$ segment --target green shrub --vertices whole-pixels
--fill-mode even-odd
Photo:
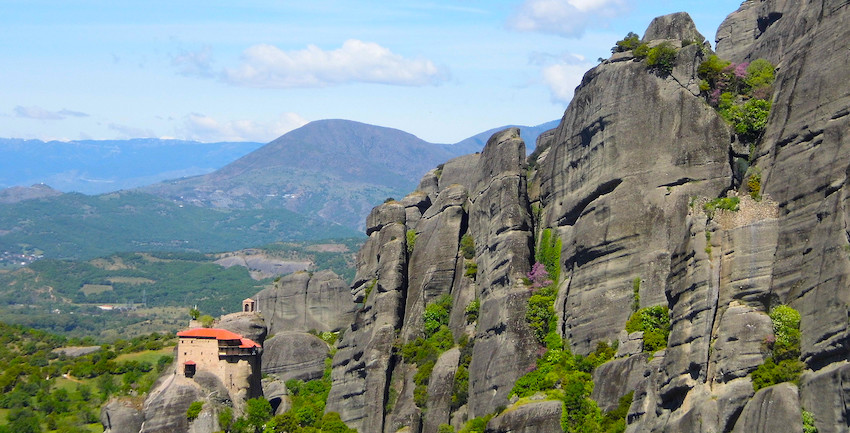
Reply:
[[[818,430],[814,422],[814,417],[812,413],[802,409],[801,415],[803,423],[803,433],[818,433]]]
[[[526,320],[533,331],[536,338],[540,343],[545,343],[545,339],[548,334],[553,331],[557,322],[553,305],[555,300],[556,290],[553,286],[549,286],[540,289],[529,298],[526,314]]]
[[[408,254],[412,254],[412,253],[414,249],[417,238],[417,234],[414,230],[410,229],[412,230],[407,230],[406,234],[407,250]]]
[[[462,255],[465,259],[469,260],[474,258],[475,254],[475,245],[474,240],[471,235],[467,233],[462,236],[460,243],[460,247]]]
[[[437,433],[455,433],[454,429],[451,425],[447,424],[440,424],[438,427]]]
[[[626,331],[630,333],[638,331],[643,331],[644,352],[652,353],[666,347],[670,329],[669,308],[665,306],[653,306],[640,309],[631,315],[625,327]]]
[[[480,302],[479,298],[476,298],[468,304],[464,310],[464,314],[466,318],[466,323],[470,324],[477,321],[479,313],[480,307]]]
[[[648,44],[644,43],[642,43],[635,47],[632,51],[633,55],[638,59],[642,60],[642,59],[646,58],[648,54],[650,49]]]
[[[761,134],[764,131],[771,108],[771,102],[763,99],[750,99],[742,105],[735,105],[729,108],[727,113],[727,118],[733,125],[737,134],[746,142],[754,142]]]
[[[800,354],[800,323],[801,317],[799,312],[786,305],[778,305],[772,309],[769,315],[773,323],[773,327],[775,339],[773,346],[773,357],[775,361],[779,361],[799,358]]]
[[[186,416],[189,421],[195,420],[199,415],[203,407],[204,403],[203,401],[193,401],[187,410]]]
[[[550,228],[546,228],[541,233],[537,243],[535,254],[535,260],[544,265],[549,277],[554,283],[558,283],[560,272],[560,259],[562,246],[562,242],[557,234]]]
[[[747,75],[744,82],[750,87],[751,91],[760,88],[767,86],[772,86],[775,80],[775,69],[772,63],[764,59],[756,59],[748,65],[747,70],[746,68]]]
[[[633,294],[632,311],[635,312],[640,309],[640,290],[641,278],[636,276],[633,281]]]
[[[464,276],[469,278],[476,281],[478,267],[477,263],[473,260],[465,260],[465,267]]]
[[[747,181],[747,185],[749,192],[749,194],[754,200],[759,201],[761,198],[760,192],[761,186],[761,172],[755,171],[750,174]]]
[[[715,86],[724,69],[732,63],[721,59],[716,55],[711,55],[708,59],[701,63],[698,67],[697,71],[698,75],[701,79],[705,80],[708,85],[708,89],[717,87]]]
[[[452,297],[448,294],[443,294],[435,302],[426,306],[423,317],[424,328],[426,339],[433,335],[444,325],[448,325],[449,316],[452,304]]]
[[[662,42],[662,43],[650,49],[649,50],[646,57],[647,66],[658,73],[663,76],[669,75],[672,71],[676,63],[677,50],[673,45],[668,42]]]
[[[637,34],[633,32],[629,32],[623,40],[617,41],[615,46],[611,48],[612,55],[613,53],[629,51],[633,50],[638,47],[641,43],[640,38]]]
[[[775,363],[773,359],[769,357],[751,375],[754,390],[757,391],[763,388],[784,382],[790,382],[797,383],[800,375],[804,367],[803,363],[795,359],[788,359]]]
[[[774,334],[771,339],[767,341],[772,351],[772,356],[768,357],[763,364],[756,369],[751,375],[753,386],[756,391],[762,388],[784,382],[797,382],[806,364],[799,361],[800,351],[800,324],[801,316],[797,311],[786,305],[778,305],[772,309],[769,315],[773,323],[773,330]]]
[[[729,197],[716,198],[706,203],[703,208],[709,218],[713,218],[715,211],[719,209],[735,212],[739,211],[740,198],[735,196]],[[706,239],[710,241],[710,238]]]

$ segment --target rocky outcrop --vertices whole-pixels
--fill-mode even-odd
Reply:
[[[100,418],[105,433],[135,433],[139,432],[144,421],[144,415],[138,402],[131,399],[113,398],[106,403],[101,409]]]
[[[153,387],[144,404],[144,422],[139,433],[168,433],[189,431],[189,423],[186,417],[186,413],[191,403],[205,397],[199,386],[191,380],[175,374],[172,369],[171,374],[164,375]]]
[[[389,377],[395,363],[392,357],[392,350],[396,337],[396,329],[402,328],[407,278],[407,249],[404,205],[398,202],[392,201],[374,208],[367,221],[367,233],[369,237],[358,255],[358,268],[352,290],[356,300],[363,304],[339,343],[337,352],[334,357],[332,375],[333,385],[328,397],[327,410],[339,413],[343,421],[360,431],[382,432],[384,424],[384,405],[388,396]]]
[[[268,329],[262,317],[254,313],[247,313],[241,312],[239,313],[234,313],[222,316],[216,326],[220,328],[233,332],[251,340],[262,346],[268,334]]]
[[[729,160],[730,127],[692,89],[702,51],[696,44],[679,49],[676,68],[666,79],[648,72],[641,62],[606,62],[587,72],[555,135],[554,141],[538,172],[543,225],[555,228],[563,242],[562,255],[565,277],[559,290],[565,295],[565,304],[558,309],[563,312],[564,333],[579,353],[588,353],[599,340],[614,340],[631,313],[633,279],[641,278],[640,297],[642,306],[666,304],[665,289],[671,273],[672,250],[688,235],[686,221],[690,196],[717,197],[730,186],[731,172]],[[667,19],[658,19],[645,37],[693,36],[680,15]],[[676,23],[676,29],[663,30],[661,22]],[[591,308],[595,314],[585,314]]]
[[[513,408],[495,417],[488,423],[486,433],[525,433],[548,432],[561,432],[561,427],[562,403],[558,401],[544,401],[530,403]]]
[[[270,334],[291,331],[305,332],[309,330],[324,331],[336,331],[346,326],[353,320],[354,304],[347,284],[331,271],[327,270],[313,273],[307,272],[297,272],[281,278],[273,287],[262,291],[255,295],[258,310],[261,314]]]
[[[746,405],[732,433],[771,433],[780,431],[785,432],[803,432],[803,427],[797,387],[789,383],[783,383],[760,390]]]
[[[307,333],[291,332],[285,332],[274,336],[266,341],[262,361],[262,370],[263,374],[273,375],[283,381],[294,379],[305,381],[321,378],[325,368],[325,360],[330,352],[327,344],[316,336]]]

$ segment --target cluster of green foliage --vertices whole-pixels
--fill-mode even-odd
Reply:
[[[801,316],[797,311],[786,305],[778,305],[772,309],[769,315],[773,324],[773,336],[765,341],[772,354],[751,375],[753,386],[756,391],[762,388],[783,382],[797,382],[805,366],[799,359],[800,355],[800,324]]]
[[[623,40],[617,41],[615,46],[611,48],[612,54],[616,53],[621,52],[631,51],[637,48],[641,45],[641,41],[639,36],[633,32],[629,32]]]
[[[646,307],[639,310],[632,314],[626,324],[625,329],[628,333],[640,331],[644,332],[643,338],[644,348],[644,352],[653,353],[666,347],[670,330],[670,320],[668,306],[658,306]]]
[[[482,417],[478,417],[470,419],[467,421],[458,433],[483,433],[489,420],[493,418],[494,414],[489,414]],[[450,431],[447,429],[443,429],[447,432]]]
[[[414,249],[417,238],[417,234],[415,230],[409,229],[406,233],[406,243],[407,251],[408,255],[412,254]]]
[[[468,233],[462,236],[460,242],[460,247],[462,255],[465,259],[469,260],[474,258],[475,254],[475,243],[473,237]]]
[[[477,276],[477,272],[478,268],[477,264],[474,260],[475,256],[475,243],[473,237],[468,232],[461,237],[459,248],[461,254],[464,259],[464,276],[475,280]]]
[[[194,421],[199,415],[204,405],[204,401],[193,401],[187,410],[186,418],[190,421]]]
[[[557,325],[557,319],[554,309],[554,303],[556,296],[556,287],[552,284],[538,290],[529,298],[526,313],[526,320],[534,333],[535,337],[539,343],[544,344],[549,334],[553,334],[557,337],[556,329]]]
[[[759,201],[761,200],[760,189],[761,191],[761,172],[757,170],[753,170],[750,174],[747,180],[747,186],[750,195],[754,200]]]
[[[730,197],[724,197],[712,199],[703,206],[704,211],[709,218],[713,218],[715,211],[718,209],[735,212],[739,211],[740,198],[735,196]]]
[[[464,314],[465,315],[467,324],[470,324],[476,322],[478,318],[480,307],[480,301],[477,297],[472,301],[465,307]]]
[[[612,357],[614,353],[606,343],[599,344],[596,352],[588,357],[572,354],[563,341],[549,341],[548,351],[537,362],[536,368],[517,380],[510,394],[522,398],[529,397],[540,392],[546,393],[547,398],[561,400],[563,404],[561,424],[564,432],[597,432],[623,432],[625,427],[624,419],[631,401],[631,397],[624,397],[617,409],[607,414],[603,414],[597,405],[590,397],[593,389],[592,372],[594,368]]]
[[[671,73],[676,64],[677,50],[673,45],[668,42],[662,42],[662,43],[649,49],[646,56],[646,61],[647,67],[662,76],[666,76]]]
[[[812,413],[802,409],[801,415],[803,423],[803,433],[818,433],[818,430],[814,422],[814,417]]]
[[[144,395],[159,375],[170,364],[172,357],[162,354],[164,346],[172,343],[173,336],[155,334],[130,340],[118,340],[112,345],[102,345],[97,352],[73,358],[53,350],[71,346],[94,344],[91,338],[83,340],[71,339],[16,325],[10,325],[0,322],[0,408],[5,410],[6,416],[0,419],[0,430],[18,433],[48,431],[73,432],[87,430],[89,425],[96,425],[100,406],[111,395]]]
[[[772,86],[775,79],[774,67],[768,60],[758,59],[750,63],[735,64],[721,59],[717,55],[712,55],[698,67],[698,74],[701,79],[700,89],[704,92],[710,104],[716,108],[721,116],[733,125],[736,132],[741,140],[746,143],[754,143],[764,130],[771,107]]]
[[[678,50],[674,45],[668,42],[663,42],[651,48],[648,44],[641,41],[638,35],[633,32],[629,32],[624,39],[617,41],[615,46],[611,50],[612,53],[631,51],[636,59],[646,60],[647,68],[663,77],[669,75],[675,66]],[[682,41],[682,46],[693,44],[696,41]]]
[[[456,371],[453,383],[451,402],[451,409],[453,412],[468,402],[469,377],[469,373],[468,369],[472,359],[472,353],[474,344],[474,340],[469,340],[465,334],[464,334],[458,343],[460,350],[459,364]]]
[[[560,261],[562,246],[562,242],[557,234],[550,228],[545,228],[540,235],[536,247],[535,256],[535,260],[545,266],[550,278],[554,283],[558,283],[560,272]]]
[[[424,337],[419,337],[401,347],[401,356],[406,362],[417,364],[417,372],[414,377],[414,402],[421,408],[427,408],[427,388],[433,368],[440,354],[454,346],[454,339],[448,324],[452,303],[451,295],[445,293],[434,302],[426,306],[423,318]]]

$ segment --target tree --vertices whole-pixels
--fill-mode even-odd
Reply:
[[[249,399],[246,404],[246,420],[249,425],[254,427],[255,431],[262,431],[263,425],[272,418],[273,411],[271,405],[264,397]]]

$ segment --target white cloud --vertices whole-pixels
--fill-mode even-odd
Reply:
[[[306,119],[295,113],[283,113],[275,120],[268,122],[261,122],[245,120],[221,121],[206,115],[193,113],[184,117],[179,136],[185,139],[206,142],[231,141],[244,141],[267,142],[308,123]]]
[[[171,60],[172,66],[176,67],[181,75],[188,76],[195,76],[208,78],[213,76],[212,59],[212,52],[210,46],[206,46],[196,51],[181,50],[179,54],[172,56]]]
[[[444,74],[429,60],[421,59],[407,59],[377,44],[353,39],[345,41],[339,49],[327,51],[310,44],[306,49],[297,51],[284,51],[274,46],[265,44],[255,45],[246,49],[242,56],[242,64],[237,68],[224,70],[223,80],[235,85],[264,88],[322,87],[355,82],[376,83],[407,86],[422,86],[436,84],[444,78]]]
[[[580,84],[585,72],[593,66],[593,64],[585,63],[573,63],[563,62],[544,67],[541,72],[544,84],[549,88],[553,101],[567,103],[573,98],[575,88]]]
[[[626,9],[626,0],[525,0],[518,10],[516,14],[509,22],[509,26],[519,31],[531,31],[554,34],[566,37],[578,38],[583,35],[586,27],[602,17],[610,17],[618,15]]]
[[[85,113],[65,109],[58,111],[50,111],[37,106],[30,106],[26,107],[22,106],[15,106],[14,111],[17,117],[41,120],[61,120],[70,116],[75,117],[88,117],[89,115]]]

